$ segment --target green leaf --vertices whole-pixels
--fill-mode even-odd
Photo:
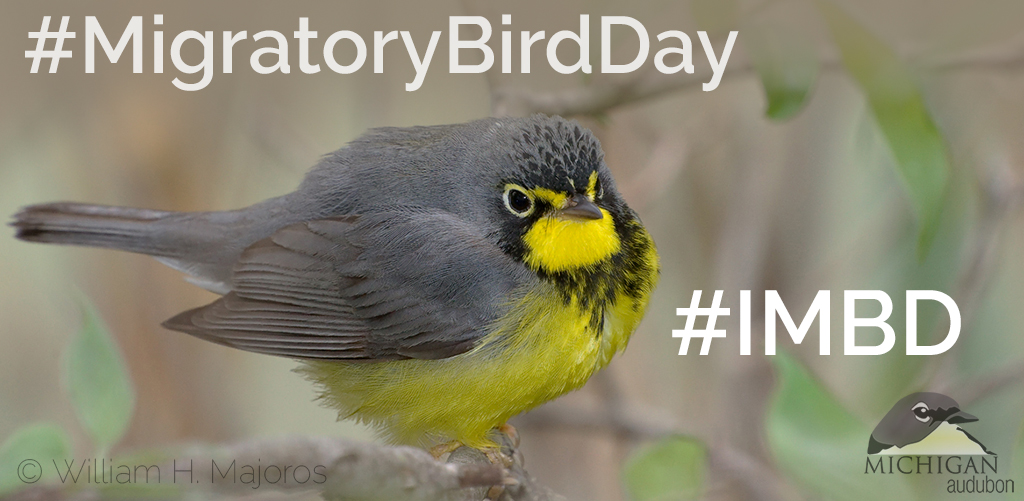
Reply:
[[[53,461],[67,458],[69,454],[69,440],[67,434],[58,426],[46,423],[38,423],[23,427],[13,433],[0,447],[0,497],[4,496],[53,476]]]
[[[126,431],[133,413],[135,394],[122,358],[108,330],[93,307],[88,302],[83,302],[83,326],[77,337],[73,340],[66,355],[65,371],[64,375],[70,398],[82,425],[100,449],[105,450],[117,443]]]
[[[889,47],[841,9],[828,0],[817,0],[817,4],[841,53],[843,63],[865,93],[872,112],[896,160],[899,172],[906,186],[919,221],[918,242],[918,258],[923,259],[930,247],[937,228],[950,175],[949,159],[945,143],[932,119],[921,94],[911,74]]]
[[[848,412],[797,362],[787,354],[782,353],[772,358],[777,376],[777,384],[766,418],[766,436],[769,448],[779,467],[793,478],[825,498],[854,500],[873,499],[913,499],[912,494],[904,479],[886,475],[864,473],[871,429]]]
[[[666,439],[640,448],[626,462],[623,475],[625,487],[632,501],[645,501],[654,500],[661,501],[698,499],[702,493],[707,460],[707,450],[703,444],[692,438],[679,436]]]
[[[760,21],[744,25],[743,32],[744,43],[761,80],[768,103],[766,114],[769,119],[780,121],[785,120],[797,114],[805,105],[819,72],[819,62],[812,43],[798,28],[787,23],[768,23]]]

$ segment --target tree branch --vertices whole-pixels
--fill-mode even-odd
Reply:
[[[32,487],[9,497],[10,501],[88,501],[116,497],[146,498],[145,492],[131,489],[170,488],[151,492],[161,499],[191,499],[203,493],[230,497],[247,497],[257,493],[294,494],[304,492],[319,492],[325,501],[360,501],[364,500],[411,501],[478,501],[484,498],[489,488],[496,485],[506,485],[501,501],[557,501],[563,499],[537,483],[523,468],[522,456],[505,444],[514,462],[508,469],[492,464],[481,452],[464,447],[452,453],[449,462],[437,461],[426,451],[414,447],[385,445],[326,437],[291,437],[289,438],[253,440],[227,446],[190,446],[176,454],[161,451],[162,459],[145,460],[146,464],[160,463],[159,486],[141,480],[129,485],[81,483],[63,489],[53,485]],[[257,469],[258,487],[243,475],[248,465]],[[312,474],[299,473],[296,469],[303,466]],[[123,464],[135,465],[124,459]]]
[[[709,66],[697,66],[693,75],[682,72],[668,76],[657,71],[649,64],[636,72],[624,77],[594,77],[590,85],[564,90],[546,92],[519,88],[497,87],[493,79],[488,81],[492,89],[492,111],[496,116],[521,115],[539,113],[567,116],[594,116],[603,114],[616,107],[659,97],[672,92],[687,90],[709,80],[712,74]],[[912,64],[926,70],[944,71],[1015,70],[1024,68],[1024,36],[1019,36],[1003,45],[968,51],[940,58],[924,58],[917,56],[903,58]],[[742,54],[735,54],[723,74],[723,80],[754,75],[754,68],[750,60]],[[829,51],[819,57],[821,71],[837,71],[843,67],[837,52]]]

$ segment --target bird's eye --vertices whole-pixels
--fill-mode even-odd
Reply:
[[[595,182],[594,192],[595,194],[595,199],[602,199],[604,195],[604,190],[599,177]]]
[[[929,415],[929,409],[927,405],[923,402],[918,402],[912,409],[916,419],[922,422],[928,422],[930,418]]]
[[[524,217],[530,214],[534,207],[533,199],[523,191],[517,188],[512,187],[507,189],[504,194],[504,202],[507,208],[514,214],[520,217]]]

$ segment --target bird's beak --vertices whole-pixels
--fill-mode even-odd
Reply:
[[[978,418],[970,414],[960,410],[958,407],[952,407],[941,414],[936,416],[935,417],[935,421],[944,421],[951,424],[957,424],[978,421]]]
[[[958,408],[956,411],[945,419],[945,421],[951,424],[955,424],[978,421],[978,418],[968,413],[961,411]]]
[[[602,219],[604,215],[600,208],[592,202],[584,195],[577,194],[567,200],[566,206],[555,213],[559,216],[571,219],[586,220],[597,220]]]

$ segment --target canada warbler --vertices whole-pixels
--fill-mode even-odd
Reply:
[[[320,161],[294,192],[240,210],[186,213],[57,202],[26,207],[14,217],[18,238],[38,242],[105,247],[146,254],[188,274],[188,280],[223,296],[209,305],[181,313],[163,324],[168,328],[231,347],[301,360],[299,371],[318,385],[326,402],[345,416],[369,423],[394,442],[421,444],[448,440],[493,453],[497,445],[491,432],[515,415],[578,388],[624,347],[643,315],[658,274],[658,258],[652,239],[617,191],[597,138],[574,121],[538,115],[527,118],[493,118],[455,125],[374,129]]]

